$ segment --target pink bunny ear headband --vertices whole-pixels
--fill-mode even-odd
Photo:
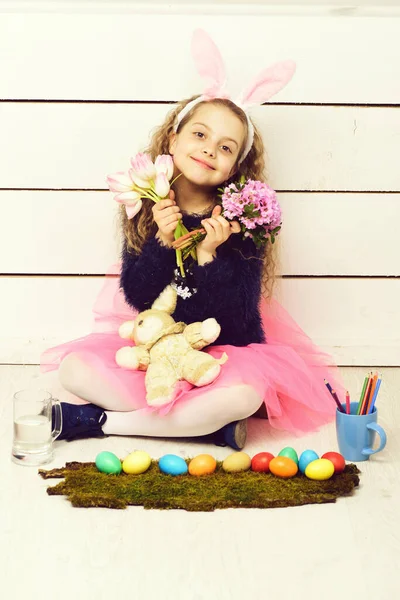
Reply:
[[[284,62],[277,63],[261,71],[249,85],[242,91],[237,99],[233,100],[227,92],[225,86],[227,81],[225,67],[220,53],[216,45],[204,30],[196,29],[193,35],[191,49],[195,64],[200,76],[208,80],[210,84],[200,97],[187,104],[183,110],[178,114],[174,128],[174,132],[176,132],[180,122],[191,109],[198,103],[216,98],[225,98],[229,99],[246,113],[248,125],[248,134],[246,146],[239,160],[239,164],[244,160],[252,147],[254,136],[254,129],[249,117],[248,110],[251,106],[262,104],[282,89],[291,79],[295,71],[296,66],[294,62],[289,60]]]

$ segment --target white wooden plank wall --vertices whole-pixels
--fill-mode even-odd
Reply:
[[[278,191],[284,214],[279,298],[309,335],[344,365],[400,365],[400,247],[398,229],[400,218],[400,175],[398,165],[400,145],[399,30],[400,18],[258,14],[255,7],[245,16],[226,6],[226,14],[192,14],[183,7],[180,14],[134,12],[130,11],[105,14],[90,12],[0,12],[0,364],[37,363],[43,348],[88,333],[91,325],[91,308],[107,267],[118,259],[119,239],[114,202],[104,183],[107,174],[128,168],[129,158],[146,145],[152,128],[158,125],[177,100],[202,90],[202,84],[193,67],[189,51],[192,29],[203,26],[218,43],[228,67],[232,91],[237,93],[250,77],[279,59],[294,58],[298,66],[294,80],[272,102],[253,111],[254,118],[264,137],[271,183]]]

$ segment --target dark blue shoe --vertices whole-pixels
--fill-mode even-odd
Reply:
[[[107,420],[107,416],[103,409],[93,404],[77,405],[61,402],[62,420],[62,428],[57,440],[65,440],[69,441],[86,438],[95,437],[106,437],[101,428]],[[53,421],[55,408],[53,406]]]
[[[242,450],[245,445],[247,437],[247,418],[242,420],[236,421],[228,424],[213,434],[214,436],[214,443],[218,446],[229,446],[236,450]]]

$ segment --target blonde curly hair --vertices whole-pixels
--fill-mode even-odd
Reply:
[[[152,202],[144,202],[140,211],[131,219],[127,218],[125,207],[121,204],[120,213],[120,223],[127,249],[139,254],[145,242],[157,233],[157,227],[153,219]],[[232,177],[217,187],[224,187],[237,180],[243,175],[247,179],[252,179],[266,182],[266,170],[264,156],[264,145],[260,134],[252,121],[254,129],[254,141],[251,149],[246,157],[239,166],[235,165],[236,171]],[[178,113],[190,102],[200,96],[195,95],[190,98],[180,101],[173,110],[168,113],[163,124],[154,129],[149,146],[141,151],[149,154],[153,162],[160,154],[169,154],[170,139]],[[271,297],[277,277],[279,237],[274,244],[267,243],[263,261],[262,292],[265,297]],[[217,98],[206,102],[228,108],[239,118],[245,129],[243,146],[238,154],[240,158],[247,136],[248,127],[246,115],[240,108],[228,99]],[[200,101],[180,122],[177,132],[193,117],[197,109],[204,103]],[[217,198],[217,188],[215,194]]]

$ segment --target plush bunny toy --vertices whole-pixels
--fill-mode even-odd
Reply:
[[[146,370],[145,382],[147,403],[152,406],[161,406],[173,401],[176,383],[183,379],[198,387],[207,385],[216,379],[220,372],[221,366],[228,358],[225,352],[219,360],[200,350],[217,339],[220,332],[220,326],[214,318],[188,325],[182,322],[175,322],[171,315],[175,310],[177,299],[177,293],[171,286],[167,286],[149,309],[138,314],[135,320],[123,323],[118,331],[122,338],[133,340],[136,345],[120,348],[116,354],[116,362],[121,367],[136,370]]]

